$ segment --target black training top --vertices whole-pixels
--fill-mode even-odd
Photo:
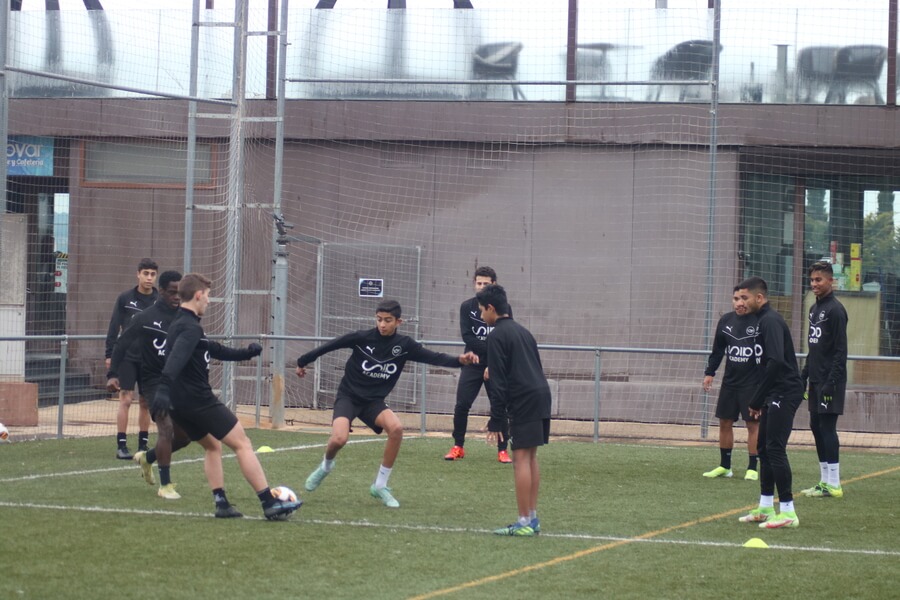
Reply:
[[[118,295],[110,321],[106,341],[105,358],[111,358],[115,343],[121,331],[125,329],[133,317],[154,304],[158,298],[158,290],[154,287],[151,294],[143,294],[138,291],[138,287],[136,286]],[[138,360],[137,352],[128,355],[130,360]]]
[[[808,340],[809,348],[808,355],[802,374],[803,379],[818,383],[827,383],[838,384],[845,383],[847,379],[846,365],[848,353],[847,331],[848,315],[843,305],[831,294],[817,300],[810,310],[808,318],[809,323]]]
[[[336,338],[299,357],[297,361],[298,366],[302,368],[311,363],[321,356],[338,349],[352,349],[351,355],[346,362],[344,374],[338,388],[338,395],[348,396],[357,402],[370,402],[383,401],[395,386],[407,361],[411,361],[452,368],[461,367],[458,357],[429,350],[413,339],[396,333],[390,336],[382,336],[376,327],[371,329],[355,331]]]
[[[803,393],[803,386],[801,381],[795,352],[789,328],[781,315],[771,308],[769,304],[765,304],[757,313],[759,335],[758,340],[762,347],[762,362],[763,372],[761,381],[750,403],[750,407],[757,410],[761,409],[767,399],[777,395],[784,396],[794,395],[799,398]]]
[[[488,334],[494,329],[482,320],[477,298],[473,297],[460,304],[460,327],[462,339],[466,343],[465,350],[474,352],[479,357],[481,366],[486,366],[487,351],[485,342]],[[510,308],[510,316],[512,316],[512,309]]]
[[[218,402],[209,383],[209,364],[210,358],[228,361],[248,360],[255,355],[251,350],[226,347],[214,341],[208,340],[200,324],[200,317],[186,308],[179,308],[177,316],[168,329],[167,346],[171,349],[162,372],[162,383],[169,385],[172,406],[176,409],[211,404]]]
[[[721,386],[734,388],[755,387],[759,383],[761,372],[762,347],[758,342],[757,316],[753,314],[739,315],[733,311],[722,316],[717,324],[711,353],[708,359],[704,374],[714,377],[723,357],[727,357]]]
[[[166,354],[167,330],[178,314],[178,307],[173,308],[160,299],[153,306],[136,315],[116,342],[111,359],[111,366],[107,376],[109,378],[117,376],[118,369],[129,348],[135,348],[140,354],[141,374],[142,384],[149,385],[158,384],[165,364]]]
[[[551,406],[551,392],[544,373],[536,341],[529,331],[508,316],[498,319],[491,334],[487,339],[487,354],[492,392],[491,400],[491,421],[488,428],[492,431],[498,431],[499,421],[508,417],[511,424],[524,423],[550,418]]]

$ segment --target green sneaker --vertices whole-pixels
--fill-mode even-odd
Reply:
[[[494,530],[492,534],[504,536],[527,536],[531,537],[537,535],[531,525],[522,525],[517,522]]]
[[[321,465],[307,477],[305,484],[305,489],[310,492],[315,490],[320,485],[322,481],[329,473],[322,469]]]
[[[811,496],[815,492],[819,491],[827,484],[824,482],[819,482],[813,487],[802,490],[800,493],[806,496]]]
[[[381,488],[376,488],[374,484],[370,487],[370,494],[374,497],[380,499],[387,508],[399,508],[400,504],[393,496],[390,488],[385,487]]]
[[[794,528],[799,527],[799,519],[795,512],[782,512],[764,522],[760,523],[758,527],[765,529]]]
[[[152,470],[152,465],[146,461],[146,451],[140,451],[135,453],[132,458],[140,467],[142,476],[146,483],[150,485],[155,485],[155,481]]]
[[[739,522],[746,523],[765,523],[776,516],[775,510],[771,506],[766,508],[759,508],[751,510],[748,514],[739,518]]]
[[[816,497],[829,498],[827,497],[839,498],[843,498],[843,491],[841,486],[832,486],[829,484],[821,484],[823,485],[806,496],[811,497]]]
[[[161,485],[158,490],[157,495],[161,498],[169,500],[176,500],[181,498],[181,496],[175,489],[175,483],[170,483],[162,487]]]
[[[754,481],[758,481],[759,475],[758,471],[756,470],[748,469],[745,474],[744,480]]]
[[[721,466],[719,466],[714,469],[710,471],[703,473],[703,477],[710,478],[715,478],[722,477],[729,478],[733,477],[733,472],[731,469],[727,469]]]

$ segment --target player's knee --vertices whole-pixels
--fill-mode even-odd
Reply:
[[[333,432],[331,436],[329,441],[329,445],[339,448],[343,448],[347,443],[349,439],[349,432]]]
[[[384,428],[387,436],[392,439],[402,439],[403,435],[403,427],[401,422],[397,418],[396,420],[392,420],[385,424]]]

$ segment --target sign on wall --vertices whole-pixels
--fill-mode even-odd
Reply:
[[[6,155],[7,159],[7,172],[9,176],[19,175],[42,176],[53,176],[54,137],[37,136],[9,136],[7,143]]]

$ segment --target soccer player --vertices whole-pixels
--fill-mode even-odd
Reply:
[[[761,528],[771,529],[799,527],[799,520],[794,507],[792,488],[792,474],[786,448],[792,429],[794,416],[803,399],[803,389],[790,330],[781,315],[769,306],[767,284],[761,277],[751,277],[738,284],[738,294],[751,313],[756,315],[758,320],[758,341],[762,348],[762,377],[750,403],[750,416],[759,418],[758,451],[760,462],[760,498],[758,507],[739,519],[742,523],[758,523]],[[777,487],[780,506],[776,514],[774,507],[774,493]]]
[[[807,396],[809,401],[810,427],[814,437],[820,468],[820,482],[815,486],[800,492],[810,497],[842,497],[839,463],[839,439],[837,431],[837,422],[839,415],[843,414],[847,379],[847,358],[848,352],[847,331],[848,315],[843,305],[833,295],[833,269],[830,263],[821,261],[810,265],[809,272],[810,286],[817,300],[809,311],[808,356],[801,374],[805,387],[808,379],[809,384]]]
[[[151,405],[165,365],[167,332],[178,311],[180,300],[178,293],[178,284],[182,277],[178,271],[164,271],[159,278],[159,298],[155,304],[134,317],[117,341],[112,354],[107,386],[110,392],[118,391],[120,387],[117,373],[129,348],[134,347],[140,352],[141,392],[147,403]],[[151,411],[151,417],[156,424],[159,433],[155,447],[149,450],[135,453],[134,459],[141,467],[143,477],[148,484],[155,485],[151,465],[158,461],[160,480],[159,497],[172,500],[181,498],[170,478],[171,453],[189,444],[191,440],[180,427],[174,426],[168,413],[155,414]]]
[[[186,274],[178,286],[181,305],[177,318],[170,325],[167,338],[168,356],[152,404],[155,415],[168,411],[174,423],[182,428],[192,441],[197,441],[205,450],[204,470],[215,500],[217,518],[232,518],[244,516],[228,501],[224,488],[224,477],[222,463],[222,442],[234,451],[242,474],[255,491],[261,503],[265,518],[271,520],[284,520],[300,506],[301,502],[279,501],[272,495],[264,473],[250,441],[237,417],[215,396],[209,383],[209,358],[234,361],[247,360],[260,354],[263,348],[258,344],[251,344],[245,349],[229,348],[208,339],[199,323],[208,306],[211,281],[200,274]]]
[[[733,426],[739,415],[745,420],[748,436],[747,443],[749,462],[744,479],[758,481],[757,448],[758,420],[749,416],[749,402],[758,385],[761,359],[757,342],[757,318],[751,314],[735,286],[732,299],[733,311],[722,316],[717,324],[711,353],[707,363],[702,384],[704,390],[709,392],[715,375],[723,357],[727,357],[715,414],[719,421],[720,466],[702,474],[706,478],[732,477],[732,453],[734,442]]]
[[[551,394],[543,369],[536,341],[530,332],[511,318],[506,292],[499,284],[485,286],[476,296],[484,323],[495,328],[487,339],[487,355],[494,396],[491,403],[491,417],[488,423],[488,443],[494,442],[507,426],[512,443],[515,490],[519,518],[515,523],[495,530],[494,534],[509,536],[534,536],[540,532],[540,523],[537,513],[537,506],[540,482],[537,448],[549,442]]]
[[[105,365],[109,371],[114,345],[119,335],[128,325],[132,317],[154,304],[158,297],[158,291],[154,286],[157,277],[158,267],[156,262],[148,258],[142,258],[138,265],[137,272],[137,286],[122,293],[117,298],[110,321],[106,340]],[[136,350],[127,349],[126,357],[119,369],[118,375],[120,390],[117,417],[117,459],[128,460],[133,458],[127,446],[127,430],[129,410],[134,398],[135,383],[140,379],[140,357]],[[142,396],[139,400],[138,435],[138,451],[147,451],[149,434],[150,417],[145,400]]]
[[[376,327],[349,333],[332,340],[297,358],[296,374],[301,378],[306,376],[306,367],[321,356],[339,349],[353,349],[337,391],[333,411],[332,429],[321,464],[310,474],[305,483],[305,490],[312,492],[333,469],[337,454],[347,443],[352,421],[358,418],[377,434],[388,433],[381,463],[375,481],[370,487],[370,494],[389,508],[398,508],[399,504],[387,484],[402,443],[403,428],[398,416],[385,404],[385,399],[395,386],[407,362],[411,361],[452,368],[478,362],[478,357],[472,351],[456,356],[430,351],[410,337],[398,334],[402,312],[400,304],[394,300],[384,300],[377,305],[375,313]]]
[[[465,457],[464,445],[469,412],[483,385],[486,389],[490,401],[491,384],[487,367],[485,341],[492,328],[482,320],[476,297],[472,297],[460,305],[460,326],[462,338],[465,343],[465,350],[473,352],[479,357],[479,363],[462,367],[457,388],[453,424],[454,447],[444,456],[445,460],[458,460]],[[496,283],[496,271],[490,267],[483,266],[476,269],[473,281],[476,294],[487,285]],[[504,430],[497,443],[498,459],[499,463],[512,463],[508,450],[508,431]]]

